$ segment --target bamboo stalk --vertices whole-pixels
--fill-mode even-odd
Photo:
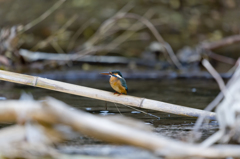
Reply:
[[[105,91],[86,87],[67,83],[57,81],[29,75],[20,74],[7,71],[0,70],[0,80],[32,86],[37,87],[43,88],[47,89],[76,95],[81,96],[97,99],[121,104],[128,105],[140,108],[155,110],[164,112],[169,113],[180,115],[192,117],[198,117],[202,115],[207,116],[205,117],[212,120],[216,120],[216,116],[215,113],[187,107],[177,105],[163,102],[149,99],[142,98],[126,95],[117,96],[110,92]]]

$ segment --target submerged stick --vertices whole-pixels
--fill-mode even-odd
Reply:
[[[140,108],[155,110],[164,112],[169,113],[180,115],[192,117],[198,117],[202,115],[207,116],[205,117],[212,120],[216,120],[216,118],[215,113],[211,112],[207,112],[202,110],[191,108],[163,102],[149,99],[142,98],[126,95],[117,96],[112,93],[113,92],[104,91],[87,87],[71,84],[57,81],[39,77],[21,74],[6,71],[0,70],[0,80],[8,81],[10,82],[22,84],[31,86],[43,88],[47,89],[76,95],[102,100],[116,103],[128,105]]]

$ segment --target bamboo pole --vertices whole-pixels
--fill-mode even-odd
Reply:
[[[216,120],[216,116],[215,113],[187,107],[177,105],[149,99],[142,98],[126,95],[117,96],[110,92],[100,90],[86,87],[67,83],[57,81],[39,77],[21,74],[0,70],[0,80],[32,86],[62,92],[70,94],[92,98],[121,104],[128,105],[140,108],[155,110],[164,112],[169,113],[180,115],[192,117],[198,117],[202,115],[207,116],[205,117],[212,120]]]

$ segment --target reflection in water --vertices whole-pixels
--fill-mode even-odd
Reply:
[[[120,104],[116,104],[108,102],[68,94],[27,86],[5,82],[1,82],[2,87],[0,91],[0,95],[2,98],[13,99],[18,99],[23,91],[24,92],[31,93],[36,100],[46,96],[51,96],[60,100],[76,108],[95,114],[99,114],[105,116],[119,114],[119,110],[123,115],[142,120],[146,123],[149,123],[155,127],[157,133],[171,137],[186,136],[193,126],[196,120],[195,118],[185,117],[167,113],[153,111],[153,110],[140,109],[141,111],[145,111],[146,113],[141,112]],[[199,109],[203,109],[212,101],[219,91],[217,84],[213,80],[187,79],[165,79],[163,80],[128,80],[129,95],[147,98],[180,105],[187,106]],[[81,81],[75,81],[71,83],[80,85],[114,92],[110,86],[107,80],[93,81],[95,80],[83,80]],[[216,122],[211,122],[211,123],[203,126],[204,138],[212,134],[217,128]]]
[[[136,114],[141,113],[140,111],[131,111],[132,114]]]
[[[0,100],[6,100],[8,98],[4,97],[0,97]]]

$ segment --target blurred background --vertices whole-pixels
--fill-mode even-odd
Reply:
[[[172,61],[164,47],[165,43],[169,44],[181,65],[183,69],[199,71],[199,62],[202,58],[206,58],[206,54],[200,53],[195,50],[202,44],[215,42],[227,37],[239,34],[239,12],[240,2],[235,0],[207,0],[203,1],[191,0],[149,0],[129,1],[125,0],[117,1],[104,0],[100,1],[92,0],[78,0],[58,1],[34,0],[30,1],[26,0],[0,0],[0,15],[2,18],[0,22],[1,34],[0,39],[1,43],[0,52],[2,56],[0,60],[3,69],[14,68],[15,71],[19,71],[42,72],[45,68],[56,70],[77,67],[78,70],[88,71],[99,70],[105,70],[109,71],[121,67],[126,73],[130,71],[139,72],[144,74],[144,71],[167,70],[173,71],[180,66]],[[223,59],[219,62],[216,58],[208,57],[220,72],[226,72],[232,67],[239,55],[240,46],[236,43],[234,44],[214,48],[215,55],[222,55]],[[36,52],[52,53],[60,54],[71,54],[79,55],[77,60],[76,56],[71,60],[67,60],[67,57],[62,57],[66,60],[54,60],[54,58],[44,57],[32,60],[29,56]],[[147,20],[156,30],[163,40],[159,41],[149,27],[136,17],[141,17]],[[100,59],[93,57],[86,58],[85,55],[105,55]],[[24,54],[20,49],[27,49],[28,54]],[[231,62],[223,62],[230,59]]]

